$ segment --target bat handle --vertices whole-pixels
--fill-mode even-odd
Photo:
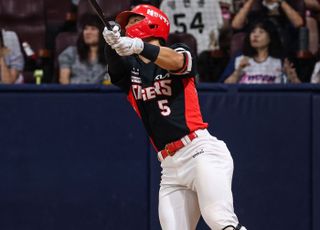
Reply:
[[[115,27],[113,26],[118,26],[120,34],[121,32],[121,28],[119,24],[117,22],[113,21],[108,21],[107,26],[108,29],[111,30]]]

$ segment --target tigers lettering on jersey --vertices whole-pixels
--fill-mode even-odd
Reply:
[[[134,96],[136,100],[141,100],[146,101],[154,99],[158,96],[164,95],[167,96],[172,96],[172,91],[171,84],[172,80],[168,79],[166,80],[162,80],[154,82],[153,86],[144,88],[139,84],[132,84],[132,91]]]
[[[195,86],[195,78],[196,72],[194,66],[194,62],[189,47],[180,43],[169,47],[176,51],[183,54],[184,60],[180,69],[173,71],[163,69],[153,63],[146,64],[141,60],[134,56],[127,57],[126,61],[127,65],[122,67],[129,71],[129,76],[125,75],[115,83],[127,93],[127,98],[130,103],[138,115],[141,119],[152,142],[157,151],[163,149],[167,143],[177,140],[193,131],[206,128],[208,124],[203,122],[199,105],[198,97]]]

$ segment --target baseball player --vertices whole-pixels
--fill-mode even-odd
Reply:
[[[217,230],[246,230],[239,223],[233,208],[233,200],[231,190],[231,184],[233,169],[233,161],[225,143],[210,135],[207,129],[208,124],[203,122],[200,111],[195,83],[195,65],[188,47],[183,44],[176,44],[170,47],[163,46],[168,36],[170,24],[166,15],[157,8],[149,5],[138,5],[130,11],[124,11],[117,16],[116,20],[125,31],[126,36],[120,36],[117,25],[112,30],[104,29],[103,35],[108,45],[106,52],[112,83],[120,87],[127,95],[129,101],[141,119],[155,148],[158,153],[158,157],[161,162],[162,172],[159,196],[159,214],[162,230],[184,230],[195,229],[201,214],[210,228]]]

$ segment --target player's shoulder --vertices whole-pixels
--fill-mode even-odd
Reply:
[[[194,55],[191,50],[189,46],[184,43],[175,43],[169,46],[169,47],[177,52],[189,52],[192,56]]]
[[[172,45],[169,47],[179,53],[182,53],[184,56],[184,62],[183,66],[180,70],[176,71],[170,71],[171,74],[178,75],[193,76],[194,74],[194,69],[193,65],[194,59],[192,53],[187,45],[183,43],[176,43]]]

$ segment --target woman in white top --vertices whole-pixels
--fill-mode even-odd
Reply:
[[[229,70],[230,75],[225,76],[224,83],[238,83],[257,84],[280,83],[284,83],[288,82],[295,83],[301,83],[292,64],[286,59],[282,62],[281,58],[282,54],[282,45],[275,26],[270,20],[264,20],[254,24],[249,31],[244,41],[243,54],[235,58],[232,70]]]

